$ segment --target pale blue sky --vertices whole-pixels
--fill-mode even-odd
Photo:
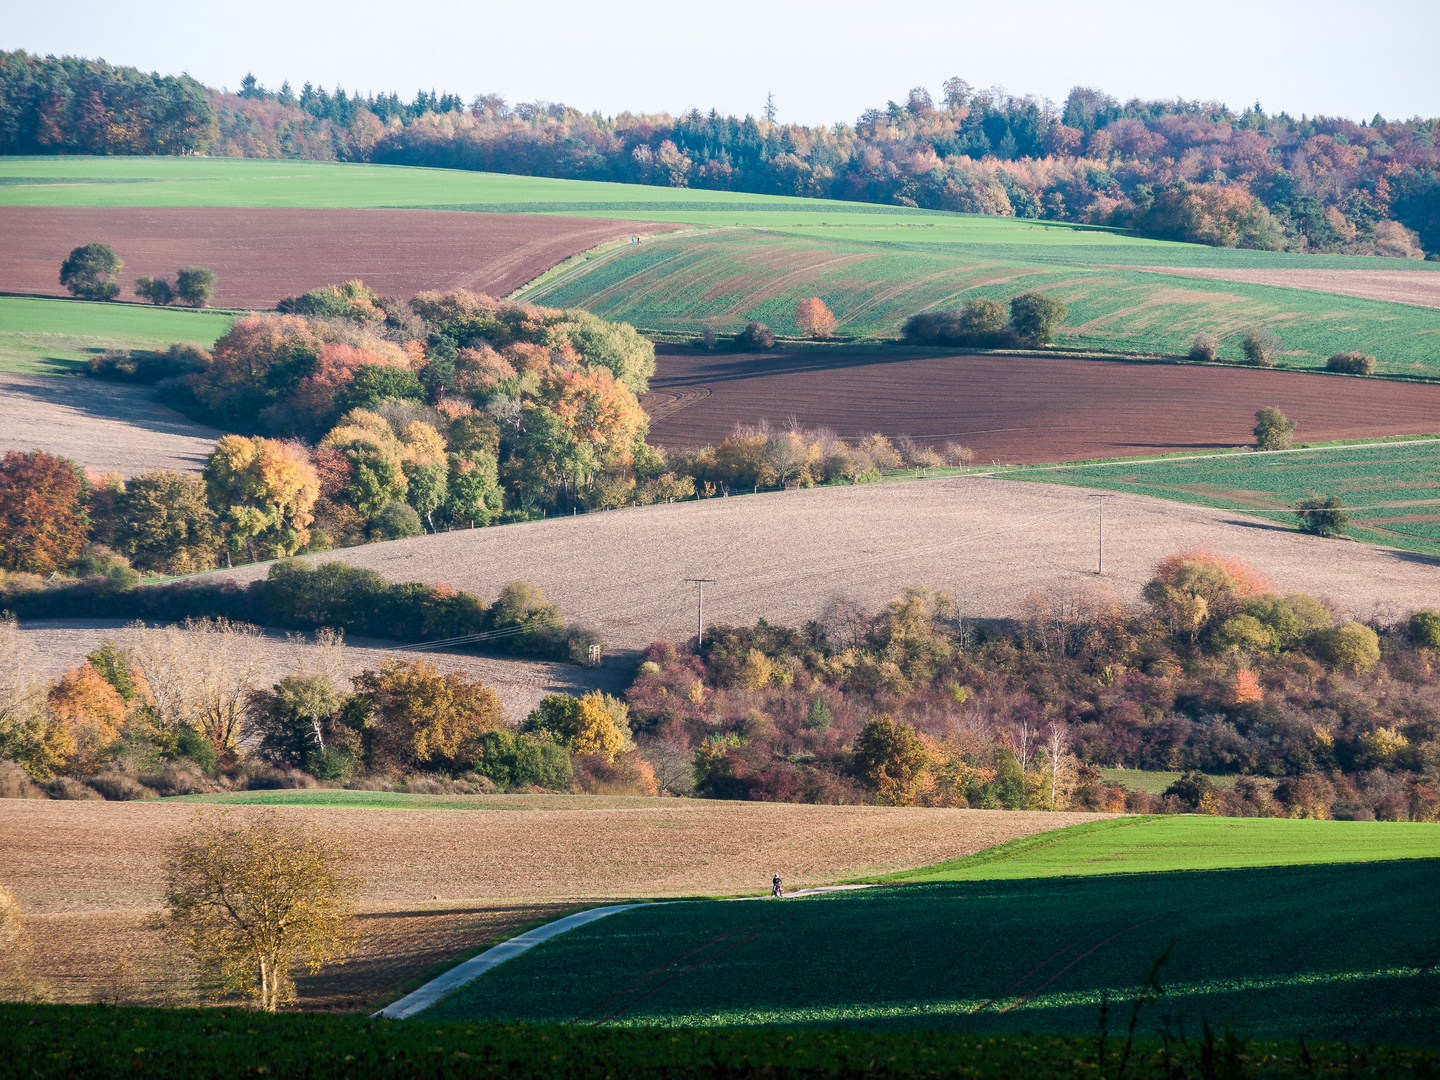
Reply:
[[[1268,109],[1366,118],[1440,114],[1440,74],[1434,55],[1440,35],[1440,1],[1398,0],[1382,4],[1217,0],[1207,3],[1029,0],[1021,4],[926,0],[895,4],[800,0],[736,0],[710,5],[634,0],[554,0],[546,4],[428,0],[420,4],[251,0],[239,4],[155,5],[87,0],[0,0],[0,47],[83,55],[167,73],[186,71],[208,84],[236,87],[247,70],[272,89],[285,79],[412,95],[418,87],[462,94],[496,91],[512,101],[546,99],[604,112],[703,109],[759,113],[768,90],[775,93],[781,119],[809,123],[852,122],[860,112],[923,83],[936,95],[948,75],[1061,100],[1073,84],[1095,85],[1116,96],[1217,98],[1237,108],[1258,100]]]

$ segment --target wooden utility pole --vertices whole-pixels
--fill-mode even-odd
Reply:
[[[1103,514],[1104,500],[1115,496],[1109,494],[1096,494],[1088,496],[1099,500],[1099,543],[1097,576],[1103,576],[1104,519]]]
[[[688,578],[683,580],[688,583],[695,583],[697,587],[697,649],[703,646],[703,584],[708,583],[715,583],[717,579],[708,579]]]

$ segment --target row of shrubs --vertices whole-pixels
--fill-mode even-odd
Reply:
[[[49,581],[33,574],[0,574],[0,607],[28,619],[79,617],[139,619],[155,623],[210,617],[287,629],[338,628],[352,634],[415,643],[465,637],[477,638],[481,648],[547,658],[586,661],[602,639],[594,631],[566,622],[537,586],[523,581],[508,582],[493,605],[470,593],[447,586],[413,582],[389,583],[378,573],[336,561],[313,566],[299,559],[273,563],[267,576],[244,585],[214,576],[156,585],[141,585],[135,572],[119,565],[109,573]]]
[[[1245,363],[1258,367],[1273,368],[1284,343],[1271,331],[1257,327],[1246,331],[1241,343]],[[1377,364],[1376,357],[1357,352],[1337,352],[1326,360],[1326,370],[1338,373],[1361,375],[1373,375]],[[1220,354],[1220,339],[1212,333],[1200,333],[1194,338],[1187,357],[1192,361],[1209,363],[1224,362]]]

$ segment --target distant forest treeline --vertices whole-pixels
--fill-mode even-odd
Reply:
[[[1130,227],[1152,235],[1224,246],[1419,257],[1440,252],[1440,118],[1395,121],[1270,115],[1257,105],[1238,114],[1215,102],[1117,100],[1096,89],[1076,87],[1062,105],[948,79],[937,103],[923,87],[848,124],[810,127],[715,113],[598,115],[548,101],[510,105],[497,95],[482,95],[467,106],[456,94],[418,93],[414,101],[312,87],[268,91],[248,75],[235,95],[206,88],[188,76],[165,77],[80,59],[0,53],[0,153],[184,154],[377,162],[834,199]]]

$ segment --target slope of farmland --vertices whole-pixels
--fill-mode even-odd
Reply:
[[[703,321],[733,331],[752,319],[765,322],[778,333],[798,335],[793,316],[799,299],[819,295],[836,314],[843,334],[862,336],[897,336],[909,314],[959,305],[972,296],[1004,301],[1020,292],[1041,288],[1066,303],[1070,314],[1056,341],[1070,347],[1183,354],[1198,332],[1217,334],[1226,358],[1241,359],[1240,341],[1247,329],[1264,325],[1284,341],[1281,360],[1289,366],[1320,367],[1334,351],[1361,351],[1377,356],[1381,373],[1440,375],[1440,310],[1277,285],[1170,275],[1157,267],[1141,270],[1080,261],[1101,252],[1081,247],[1023,249],[1015,245],[875,243],[728,229],[701,235],[661,239],[587,264],[526,291],[522,298],[554,306],[578,306],[643,327],[695,333]],[[1430,271],[1414,271],[1410,276],[1428,283]]]
[[[408,297],[422,290],[461,288],[502,296],[576,253],[628,235],[665,229],[666,225],[575,217],[370,209],[124,208],[0,206],[0,292],[64,296],[57,269],[72,248],[95,241],[110,244],[125,261],[121,297],[131,299],[136,276],[172,277],[179,266],[206,266],[217,272],[215,305],[270,309],[284,297],[343,280],[362,278],[380,294]]]
[[[364,1007],[441,961],[585,902],[621,897],[758,892],[776,871],[797,884],[936,862],[1029,834],[1097,817],[1081,814],[822,806],[582,796],[485,796],[464,810],[273,807],[274,814],[333,829],[352,849],[365,884],[358,902],[363,943],[354,962],[299,981],[302,1007]],[[57,1000],[83,1001],[118,993],[136,1001],[187,1000],[187,969],[153,928],[163,884],[161,865],[170,838],[207,808],[168,800],[128,803],[5,800],[0,806],[0,860],[32,927],[34,968]],[[229,806],[226,811],[241,821],[266,811],[262,806]]]
[[[153,388],[78,377],[59,378],[0,372],[0,452],[39,450],[68,457],[95,473],[118,472],[127,477],[154,469],[174,469],[199,472],[221,431],[193,422],[155,400]]]
[[[440,581],[489,597],[516,577],[532,580],[572,619],[598,627],[612,648],[639,648],[657,639],[684,640],[695,632],[695,591],[684,578],[718,578],[705,592],[706,622],[752,623],[760,617],[791,626],[819,616],[829,599],[844,594],[873,609],[886,603],[910,585],[925,584],[957,592],[968,616],[1008,617],[1020,611],[1027,593],[1063,582],[1094,581],[1097,506],[1084,490],[976,477],[812,489],[648,507],[381,543],[310,558],[335,559],[376,570],[390,580]],[[1330,596],[1359,614],[1407,612],[1428,604],[1440,607],[1440,587],[1429,561],[1401,552],[1330,541],[1269,527],[1233,514],[1123,494],[1106,506],[1105,582],[1121,601],[1136,602],[1157,560],[1181,548],[1203,543],[1246,559],[1272,578],[1278,589]],[[265,565],[216,572],[240,582],[266,574]]]
[[[80,363],[110,348],[142,349],[162,348],[179,341],[209,348],[231,325],[234,317],[226,312],[107,303],[0,296],[0,372],[54,374],[74,372]]]
[[[1440,431],[1440,387],[1239,368],[1005,356],[959,355],[931,350],[865,347],[791,349],[755,354],[716,353],[685,347],[657,348],[657,372],[642,403],[652,417],[650,441],[669,446],[717,445],[740,424],[797,422],[806,427],[827,426],[846,438],[877,431],[892,436],[904,433],[929,442],[958,441],[974,449],[977,462],[1035,463],[1250,445],[1255,410],[1273,404],[1301,423],[1297,438],[1317,442]]]
[[[1440,270],[1432,270],[1421,265],[1415,269],[1314,269],[1298,267],[1240,269],[1216,267],[1133,267],[1129,269],[1153,269],[1160,273],[1280,286],[1393,302],[1440,308]]]

